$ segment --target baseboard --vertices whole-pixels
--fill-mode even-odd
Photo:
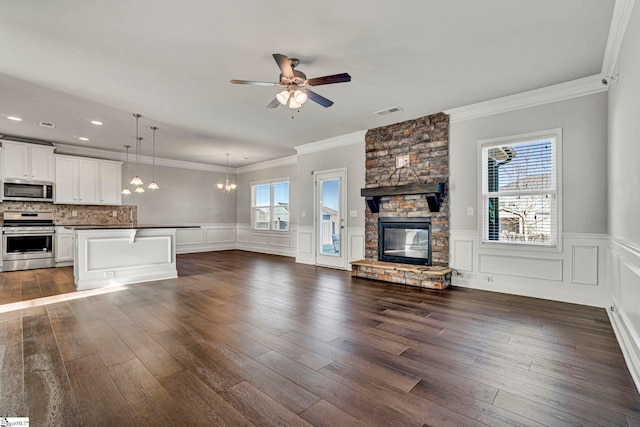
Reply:
[[[624,314],[616,310],[606,309],[613,329],[623,354],[627,366],[638,391],[640,392],[640,360],[638,355],[640,355],[640,339],[628,325],[629,323]]]
[[[198,244],[192,245],[192,244],[176,246],[176,254],[186,254],[191,253],[206,252],[227,250],[231,250],[236,249],[236,243],[221,243],[219,244]]]

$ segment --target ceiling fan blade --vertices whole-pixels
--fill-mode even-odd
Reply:
[[[347,73],[342,73],[340,74],[330,75],[321,77],[313,78],[307,81],[310,86],[316,86],[321,85],[338,83],[347,82],[351,82],[351,76]]]
[[[268,108],[276,108],[280,105],[281,105],[277,98],[275,98],[265,107]]]
[[[281,71],[282,76],[287,77],[285,78],[293,79],[295,76],[288,57],[286,55],[278,54],[272,54],[279,67]]]
[[[258,86],[268,86],[272,87],[277,85],[277,83],[269,82],[258,81],[238,80],[234,80],[236,79],[229,81],[233,84],[253,85]]]
[[[334,102],[322,96],[317,93],[310,90],[306,90],[307,98],[317,103],[326,108],[329,107],[334,104]]]

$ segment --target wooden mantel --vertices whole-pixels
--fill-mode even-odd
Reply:
[[[378,213],[381,198],[386,196],[405,195],[416,195],[425,194],[428,205],[431,212],[439,212],[445,187],[445,183],[428,183],[424,184],[416,183],[404,185],[387,187],[365,188],[361,188],[361,194],[365,199],[372,213]]]

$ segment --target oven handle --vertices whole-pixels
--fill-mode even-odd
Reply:
[[[42,232],[34,231],[30,232],[10,231],[3,231],[3,234],[7,235],[22,236],[34,236],[49,235],[53,235],[56,233],[53,231],[40,231]]]

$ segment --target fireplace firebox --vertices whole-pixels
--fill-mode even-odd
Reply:
[[[401,217],[378,217],[378,260],[383,261],[411,264],[432,265],[431,246],[431,217],[417,217],[413,218]]]

